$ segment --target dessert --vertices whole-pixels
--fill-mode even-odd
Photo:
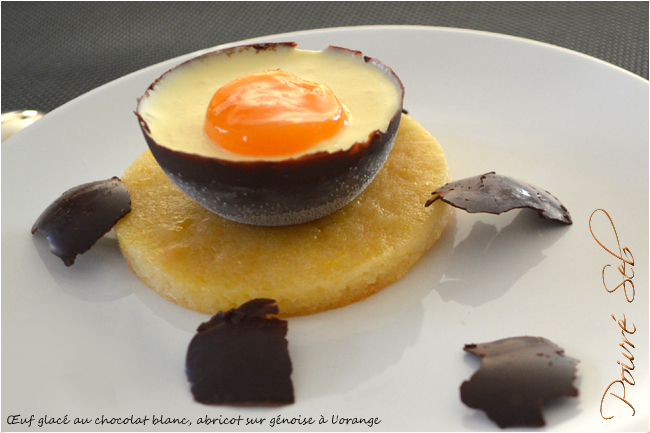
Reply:
[[[287,330],[287,321],[267,316],[278,314],[278,307],[272,299],[254,299],[234,309],[218,313],[207,322],[200,325],[189,346],[186,359],[186,372],[195,400],[205,404],[250,405],[268,405],[273,406],[293,403],[295,398],[291,378],[292,366],[288,351]]]
[[[145,152],[125,171],[123,184],[116,178],[106,183],[83,185],[66,193],[64,201],[55,202],[32,228],[46,233],[52,249],[69,266],[119,219],[115,228],[123,256],[136,275],[160,294],[182,306],[216,316],[200,326],[187,351],[186,370],[195,400],[205,404],[266,405],[290,404],[294,401],[286,322],[268,315],[289,316],[309,314],[346,305],[371,295],[402,276],[439,237],[450,216],[450,209],[437,200],[474,212],[499,213],[522,206],[536,209],[542,217],[572,223],[567,209],[549,193],[519,181],[491,173],[452,183],[444,155],[436,140],[412,118],[402,114],[403,85],[388,67],[355,51],[331,47],[319,56],[360,65],[381,77],[352,80],[348,94],[333,81],[326,74],[304,79],[312,70],[291,63],[251,62],[272,52],[290,59],[297,51],[294,44],[262,44],[225,50],[197,58],[163,75],[138,102],[137,118],[150,150]],[[571,395],[576,361],[561,356],[562,350],[546,340],[523,337],[480,345],[467,345],[464,350],[486,358],[483,368],[460,388],[464,403],[484,410],[501,425],[543,425],[540,402],[558,395]],[[258,86],[275,89],[294,86],[309,94],[322,94],[325,108],[305,111],[316,120],[295,126],[278,122],[278,131],[261,129],[225,114],[237,109],[227,101]],[[96,220],[92,236],[83,236],[82,246],[65,243],[75,238],[70,219],[58,221],[53,210],[66,208],[68,196],[78,193],[90,204],[98,191],[119,191],[119,198],[107,219]],[[515,353],[523,356],[523,375],[561,362],[561,369],[536,387],[532,396],[518,388],[520,380],[493,379],[492,360],[510,362]],[[211,61],[229,63],[239,58],[248,59],[215,82],[202,71],[178,87],[177,71],[198,68]],[[194,83],[220,89],[209,99],[207,116],[196,116],[207,93],[191,94]],[[360,85],[369,84],[359,94],[372,93],[382,82],[381,90],[359,107],[354,103]],[[506,396],[506,406],[493,405],[500,397],[482,393],[486,388]],[[188,92],[190,104],[167,110]],[[435,197],[423,204],[425,193],[434,189]],[[302,104],[291,115],[306,115]],[[541,366],[539,357],[548,358],[548,365]],[[526,197],[513,197],[513,193],[522,191]],[[287,66],[301,76],[283,70]]]
[[[269,43],[230,48],[199,56],[172,69],[156,80],[139,100],[136,113],[147,144],[162,169],[182,191],[208,209],[226,218],[243,223],[268,226],[298,224],[328,215],[353,200],[371,181],[381,167],[390,151],[400,120],[404,90],[401,82],[389,67],[357,51],[335,47],[319,51],[298,50],[295,43]]]
[[[467,406],[485,411],[488,416],[502,428],[521,426],[539,427],[545,425],[541,407],[545,401],[562,396],[578,396],[578,390],[572,385],[575,378],[577,360],[563,355],[565,351],[545,338],[524,336],[508,338],[488,343],[465,345],[464,350],[482,358],[481,368],[468,380],[461,385],[461,399]]]
[[[74,262],[77,255],[86,252],[102,237],[113,228],[116,222],[130,211],[130,197],[125,185],[116,177],[107,180],[97,181],[80,185],[65,192],[44,210],[32,227],[32,235],[39,231],[46,236],[52,253],[61,258],[66,266],[71,266]]]
[[[275,299],[283,316],[303,315],[340,307],[365,298],[401,277],[439,237],[451,213],[451,208],[443,203],[424,208],[427,194],[451,180],[442,148],[425,129],[409,116],[403,116],[391,155],[372,183],[354,200],[345,207],[323,218],[298,225],[278,227],[264,227],[237,223],[216,215],[194,202],[171,182],[148,150],[127,169],[122,178],[131,193],[132,211],[114,227],[124,258],[137,276],[164,297],[184,307],[209,314],[230,309],[256,298]]]

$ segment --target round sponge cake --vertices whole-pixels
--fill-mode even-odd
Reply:
[[[305,315],[343,306],[365,298],[401,277],[441,235],[452,209],[440,201],[429,207],[423,206],[433,191],[451,180],[446,160],[439,144],[425,129],[409,116],[403,115],[393,149],[383,167],[368,188],[346,207],[326,217],[298,225],[279,227],[265,227],[246,225],[224,219],[200,206],[180,191],[165,175],[149,151],[137,158],[121,178],[131,193],[131,212],[117,223],[115,229],[122,253],[133,272],[162,296],[184,307],[210,314],[236,307],[254,298],[276,299],[282,316]]]

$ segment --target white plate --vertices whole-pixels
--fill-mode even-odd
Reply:
[[[401,280],[366,301],[333,311],[289,320],[289,338],[297,403],[273,409],[212,407],[193,403],[184,374],[184,353],[197,325],[208,318],[164,301],[134,277],[123,262],[114,239],[103,239],[70,269],[48,251],[44,238],[30,235],[31,224],[52,200],[71,186],[120,174],[146,146],[133,113],[136,99],[156,77],[188,56],[167,61],[107,84],[59,108],[2,145],[2,405],[3,431],[21,426],[7,424],[10,415],[58,418],[141,417],[154,415],[189,419],[195,429],[199,417],[264,417],[266,430],[271,417],[328,419],[329,424],[298,427],[303,430],[370,430],[367,426],[332,425],[331,416],[380,418],[373,430],[498,430],[483,413],[466,407],[459,399],[459,386],[477,370],[480,361],[463,351],[463,345],[522,335],[541,335],[563,347],[569,356],[579,359],[579,397],[546,406],[547,430],[647,430],[648,421],[648,82],[609,64],[563,49],[521,39],[471,31],[413,27],[369,27],[312,31],[262,38],[256,41],[297,41],[301,48],[320,49],[330,44],[358,49],[391,65],[407,86],[405,108],[441,141],[456,179],[494,170],[549,189],[569,207],[575,223],[568,227],[540,220],[533,211],[515,211],[499,216],[467,214],[461,211],[438,244]],[[628,246],[636,262],[636,298],[628,304],[621,289],[607,294],[601,279],[601,268],[608,263],[606,278],[615,280],[618,261],[599,246],[590,233],[589,216],[601,207],[611,215],[622,246]],[[621,331],[610,315],[633,322],[634,386],[627,385],[626,398],[637,411],[608,395],[602,410],[611,420],[601,418],[600,403],[607,386],[621,376]],[[604,213],[594,216],[594,233],[612,249],[616,243]]]

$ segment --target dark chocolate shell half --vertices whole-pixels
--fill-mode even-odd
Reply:
[[[255,52],[282,49],[295,49],[296,43],[269,43],[230,48],[205,54],[182,64],[169,71],[154,82],[138,101],[137,117],[148,146],[161,167],[172,181],[186,194],[205,208],[230,220],[255,225],[275,226],[296,224],[320,218],[341,208],[354,199],[372,180],[384,163],[392,147],[401,117],[404,89],[401,82],[391,69],[375,59],[364,56],[360,52],[337,47],[329,47],[325,49],[348,54],[356,60],[382,71],[394,85],[400,100],[385,129],[368,131],[367,140],[355,143],[348,147],[334,152],[320,151],[280,160],[234,160],[173,149],[156,139],[155,135],[141,110],[143,102],[161,81],[190,62],[201,62],[210,56],[236,56],[240,53],[251,50]]]

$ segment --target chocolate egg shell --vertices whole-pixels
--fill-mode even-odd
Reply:
[[[403,98],[403,85],[391,69],[374,59],[362,56],[361,52],[330,46],[327,50],[345,53],[382,71],[399,90],[400,100],[385,129],[369,131],[367,141],[357,142],[346,148],[332,152],[320,151],[277,160],[234,160],[175,149],[166,146],[155,139],[149,124],[141,112],[142,102],[161,80],[184,64],[169,71],[151,85],[148,91],[138,102],[137,116],[147,144],[161,167],[173,182],[186,194],[204,207],[228,219],[247,224],[273,226],[295,224],[319,218],[339,209],[351,201],[370,183],[385,161],[391,149],[400,122]],[[233,48],[209,53],[189,61],[201,61],[207,56],[225,55],[230,56],[248,50],[264,51],[296,47],[294,42],[277,44],[259,44]]]

